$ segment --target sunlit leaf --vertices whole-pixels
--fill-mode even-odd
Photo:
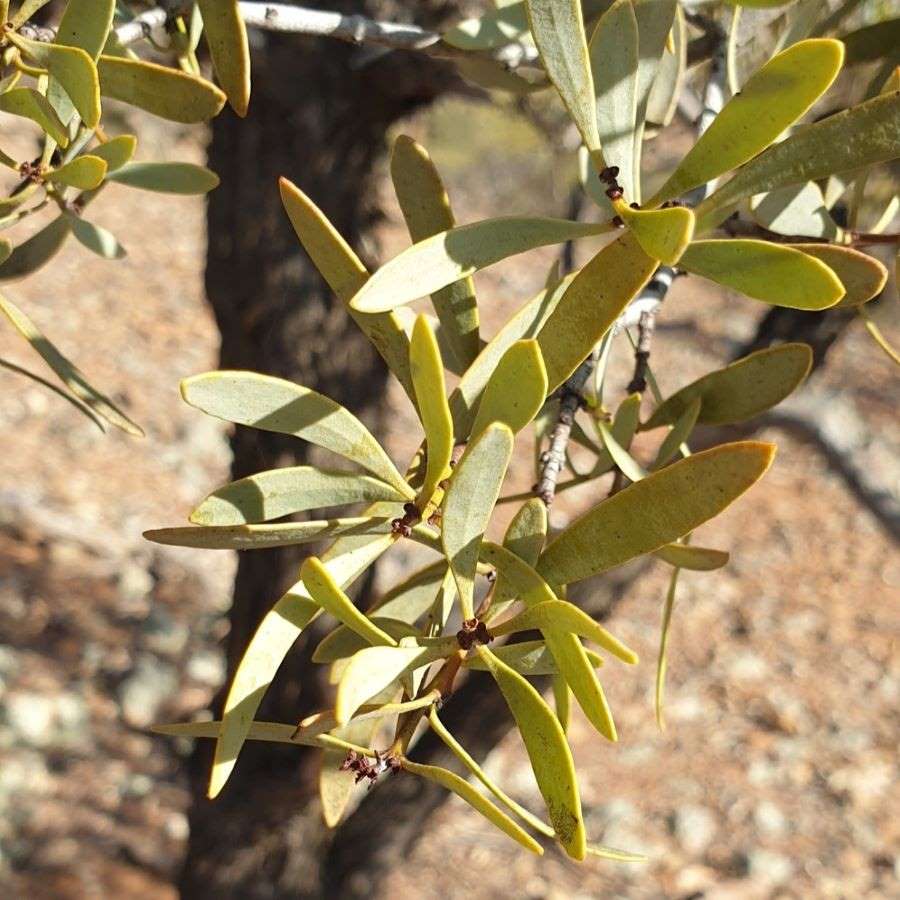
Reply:
[[[442,508],[442,543],[455,578],[464,619],[473,618],[474,581],[481,542],[499,493],[513,449],[513,434],[507,425],[495,422],[488,426],[480,436],[470,444],[454,471]]]
[[[503,542],[503,546],[531,566],[535,565],[545,542],[549,524],[546,505],[539,498],[533,497],[522,505],[509,524]],[[502,573],[497,573],[497,580],[494,588],[493,599],[487,619],[491,619],[508,606],[516,596],[517,590]]]
[[[821,310],[835,305],[844,295],[845,291],[838,277],[825,263],[796,249],[766,241],[750,239],[697,240],[684,252],[679,265],[689,272],[702,276],[753,298],[773,305],[806,310]]]
[[[605,449],[616,466],[628,479],[634,482],[646,477],[647,473],[614,436],[609,425],[603,419],[598,419],[596,424]]]
[[[687,49],[689,40],[682,6],[676,6],[675,16],[670,33],[673,39],[673,48],[666,48],[659,60],[658,68],[647,100],[646,123],[658,127],[668,126],[674,117],[682,91],[687,67]]]
[[[833,241],[838,235],[840,230],[828,211],[820,188],[814,181],[799,185],[793,185],[751,198],[751,209],[754,219],[762,226],[780,234],[827,238]]]
[[[886,267],[878,260],[873,257],[849,247],[837,246],[815,243],[788,245],[818,259],[829,267],[840,280],[846,292],[844,296],[838,303],[838,307],[859,306],[879,295],[885,286],[888,275]]]
[[[503,217],[461,226],[433,236],[415,244],[381,267],[358,291],[351,301],[351,307],[362,312],[383,312],[433,293],[501,260],[538,247],[601,233],[608,230],[607,226],[536,217]]]
[[[48,181],[73,187],[84,191],[96,189],[102,182],[106,174],[107,168],[105,161],[96,156],[85,155],[77,157],[70,162],[48,172],[45,177]]]
[[[681,195],[743,164],[764,150],[787,128],[803,115],[830,86],[840,69],[843,61],[843,46],[839,41],[828,39],[811,39],[794,44],[771,59],[744,84],[740,92],[729,101],[651,201],[651,205]]]
[[[64,11],[57,28],[56,42],[60,45],[81,48],[95,61],[98,57],[106,42],[112,23],[116,4],[115,0],[67,0]]]
[[[15,88],[0,94],[0,111],[29,119],[37,124],[41,129],[61,146],[66,147],[69,142],[66,128],[45,96],[32,88]]]
[[[662,547],[654,553],[656,557],[675,567],[698,571],[711,571],[725,566],[730,558],[728,552],[708,548],[696,547],[692,545],[679,543],[671,543]]]
[[[431,609],[448,569],[446,561],[441,560],[417,571],[385,593],[368,612],[372,615],[383,616],[412,623]]]
[[[465,50],[485,50],[497,48],[522,39],[529,34],[529,24],[524,2],[516,2],[498,9],[489,10],[480,16],[463,20],[454,27],[443,33],[442,38],[447,44]]]
[[[411,499],[414,493],[369,431],[354,415],[331,399],[309,389],[285,380],[250,372],[222,371],[206,373],[183,380],[181,385],[182,395],[186,402],[211,416],[268,431],[292,435],[332,451],[361,465]]]
[[[113,234],[103,227],[90,222],[77,215],[70,215],[71,225],[73,234],[81,244],[99,256],[106,259],[122,259],[128,254]]]
[[[155,192],[185,195],[202,195],[214,189],[220,184],[218,176],[205,167],[188,163],[162,163],[140,162],[125,164],[107,175],[107,180],[134,188]]]
[[[674,265],[678,262],[688,246],[693,236],[695,221],[693,211],[684,207],[675,207],[657,210],[635,210],[622,201],[614,202],[614,208],[628,228],[632,230],[637,240],[647,255],[667,265]]]
[[[218,87],[203,79],[172,68],[145,61],[101,55],[98,65],[101,93],[105,96],[132,105],[164,119],[185,124],[197,124],[212,119],[221,111],[226,99],[225,95]]]
[[[552,584],[567,584],[601,573],[676,540],[718,514],[756,482],[768,468],[774,456],[774,445],[754,442],[740,442],[720,446],[688,457],[627,487],[585,513],[548,544],[539,561],[538,570]]]
[[[89,152],[93,155],[102,159],[107,163],[107,175],[120,169],[128,163],[134,155],[137,145],[137,138],[132,135],[119,135],[98,145]]]
[[[486,647],[478,647],[478,654],[486,664],[497,682],[513,714],[527,751],[540,790],[546,803],[551,824],[561,844],[572,859],[584,859],[586,838],[573,759],[565,735],[557,718],[531,684],[490,652]]]
[[[550,649],[544,641],[537,640],[533,641],[525,641],[492,647],[492,653],[520,674],[527,676],[554,675],[561,673],[559,667]],[[487,672],[487,666],[479,657],[473,656],[464,661],[465,668]],[[594,651],[585,651],[590,663],[595,668],[603,666],[603,659]]]
[[[719,370],[711,372],[681,389],[658,406],[641,430],[647,430],[676,422],[697,398],[703,401],[697,421],[713,425],[731,424],[748,420],[775,406],[796,389],[809,373],[812,363],[812,352],[807,344],[791,343],[778,345],[755,352]]]
[[[366,647],[371,646],[373,642],[367,640],[346,625],[342,625],[331,632],[318,644],[312,656],[313,662],[325,664],[348,658]],[[408,623],[371,614],[370,621],[374,623],[397,643],[402,638],[419,636],[419,630]]]
[[[642,854],[634,853],[600,845],[589,844],[585,847],[587,855],[618,862],[646,862],[648,858]],[[790,2],[790,0],[779,0],[779,2]]]
[[[246,117],[250,96],[250,60],[248,39],[246,27],[241,16],[237,0],[198,0],[198,6],[203,20],[204,30],[217,77],[225,92],[232,107],[239,116]]]
[[[683,410],[672,423],[672,427],[664,439],[659,448],[651,470],[657,470],[663,468],[680,450],[685,455],[682,445],[684,445],[694,428],[699,418],[703,402],[703,396],[702,392],[685,405]]]
[[[559,721],[564,733],[568,733],[571,714],[571,703],[572,693],[564,677],[557,674],[552,679],[552,689],[554,700],[554,707],[557,719]]]

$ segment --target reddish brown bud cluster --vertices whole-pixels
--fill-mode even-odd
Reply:
[[[409,502],[404,505],[404,515],[391,521],[391,530],[393,534],[398,534],[408,538],[411,533],[412,527],[421,521],[421,513],[415,503]]]
[[[19,167],[19,172],[23,179],[31,181],[39,181],[42,176],[42,168],[40,163],[33,163],[25,161],[21,163]]]
[[[462,623],[462,627],[457,633],[456,637],[460,648],[467,651],[476,645],[480,644],[485,645],[493,641],[494,638],[483,621],[474,618],[466,620]]]
[[[605,192],[607,197],[611,200],[616,200],[622,198],[624,193],[617,181],[617,177],[620,170],[618,166],[610,166],[603,169],[599,174],[600,180],[609,186]]]
[[[380,753],[376,751],[374,761],[356,751],[350,750],[340,767],[340,771],[350,771],[355,773],[355,783],[368,779],[370,788],[381,774],[389,770],[393,775],[401,769],[401,764],[399,759],[388,752]]]
[[[667,200],[662,203],[660,208],[665,209],[669,208],[682,207],[686,205],[684,201],[678,200]]]

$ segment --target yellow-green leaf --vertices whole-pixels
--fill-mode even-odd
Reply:
[[[116,0],[68,0],[57,30],[56,42],[60,45],[81,48],[94,60],[98,58],[107,40],[115,12]]]
[[[729,556],[727,552],[709,548],[705,548],[679,543],[669,543],[653,553],[656,557],[675,567],[698,571],[713,571],[728,564]]]
[[[690,243],[693,236],[695,223],[693,211],[684,207],[675,207],[657,210],[635,210],[622,201],[617,201],[613,205],[616,212],[633,232],[637,240],[647,255],[667,265],[676,265]]]
[[[672,427],[659,447],[656,458],[650,469],[655,470],[662,469],[680,449],[683,455],[687,455],[682,446],[687,440],[696,425],[702,408],[703,398],[701,394],[689,401],[683,410],[672,423]]]
[[[838,302],[837,307],[854,307],[865,303],[879,295],[884,288],[888,277],[887,268],[878,260],[873,257],[849,247],[837,246],[816,243],[788,245],[819,260],[828,266],[836,275],[846,291],[845,296]]]
[[[7,259],[0,266],[0,281],[15,280],[32,274],[40,269],[55,256],[71,233],[71,218],[61,214],[50,223],[14,249]]]
[[[210,526],[237,525],[263,522],[311,509],[361,502],[388,501],[403,502],[407,496],[384,482],[369,476],[308,466],[296,466],[261,472],[225,485],[208,496],[190,515],[190,521],[197,525]]]
[[[69,142],[66,128],[45,96],[32,88],[15,88],[0,95],[0,111],[29,119],[37,124],[41,129],[61,146],[66,147]]]
[[[779,403],[801,384],[809,372],[812,364],[812,353],[808,345],[799,343],[779,345],[752,353],[722,369],[709,373],[678,391],[658,406],[649,419],[641,428],[647,430],[676,422],[697,398],[702,401],[698,421],[712,425],[731,424],[748,420]]]
[[[134,135],[119,135],[104,142],[91,150],[91,154],[104,160],[107,164],[107,175],[120,169],[130,161],[136,151],[137,139]]]
[[[465,780],[449,770],[438,767],[420,764],[404,759],[402,763],[404,769],[413,774],[426,778],[455,793],[498,828],[526,849],[538,855],[543,855],[543,848],[511,818],[482,795]]]
[[[774,445],[755,442],[740,442],[723,445],[688,457],[633,484],[589,510],[550,542],[540,558],[538,572],[552,584],[565,584],[590,577],[675,541],[722,511],[757,481],[772,464]]]
[[[771,59],[743,85],[742,90],[729,101],[652,200],[651,205],[683,194],[718,177],[750,160],[774,142],[782,132],[802,116],[832,83],[843,63],[843,46],[839,41],[828,39],[812,39],[796,43]]]
[[[661,128],[669,125],[674,117],[682,91],[687,68],[687,48],[690,41],[682,7],[676,6],[675,17],[670,30],[673,39],[671,49],[667,46],[660,57],[657,69],[647,101],[646,114],[646,123]]]
[[[646,862],[648,857],[642,854],[625,851],[605,846],[588,844],[586,848],[587,855],[618,862]],[[777,0],[782,3],[791,1],[789,0]]]
[[[605,449],[618,469],[633,482],[646,477],[647,473],[614,436],[609,425],[601,419],[597,419],[596,425]]]
[[[431,158],[424,147],[406,135],[400,135],[395,142],[391,158],[391,176],[400,206],[414,243],[453,228],[456,224],[445,187]],[[438,291],[432,297],[432,302],[454,358],[461,371],[465,371],[480,351],[479,321],[474,284],[470,278],[465,278]]]
[[[516,434],[532,421],[544,403],[547,393],[547,375],[538,343],[534,339],[520,341],[512,345],[500,360],[483,392],[470,439],[474,440],[493,422],[503,422]]]
[[[477,652],[488,667],[498,684],[513,714],[527,751],[540,790],[547,806],[550,820],[559,841],[571,858],[584,859],[586,838],[573,759],[565,735],[557,718],[531,684],[490,652],[486,647],[479,647]]]
[[[415,390],[418,409],[425,433],[427,453],[425,478],[419,493],[423,504],[428,504],[440,483],[448,474],[453,448],[453,425],[447,399],[443,364],[436,339],[424,315],[420,315],[416,320],[410,344],[410,370]]]
[[[722,221],[742,198],[790,185],[809,181],[891,160],[900,156],[900,92],[877,97],[799,129],[783,141],[774,145],[747,164],[730,180],[699,205],[696,210],[698,231],[710,229]]]
[[[823,238],[834,240],[838,237],[840,230],[826,207],[822,191],[814,181],[799,185],[793,185],[751,198],[751,211],[755,220],[764,227],[780,234]]]
[[[197,124],[214,118],[221,110],[226,100],[225,94],[217,87],[204,79],[168,67],[145,61],[102,55],[99,60],[100,90],[104,96],[132,105],[164,119],[185,124]]]
[[[535,640],[497,646],[492,648],[492,653],[520,674],[527,676],[552,675],[560,674],[560,668],[545,641]],[[487,667],[479,657],[475,656],[464,660],[465,668],[480,671],[487,671]],[[604,661],[598,654],[592,651],[585,651],[590,663],[595,668],[601,667]]]
[[[535,248],[605,232],[608,226],[537,217],[502,217],[460,226],[435,235],[415,244],[381,267],[358,291],[351,301],[351,307],[362,312],[383,312],[430,294],[501,260]]]
[[[407,622],[414,622],[432,608],[437,594],[448,570],[446,560],[440,560],[415,572],[383,595],[370,610],[371,614],[397,619]]]
[[[32,347],[44,360],[66,387],[80,400],[88,406],[98,415],[116,427],[134,436],[143,436],[143,431],[130,419],[108,398],[88,383],[83,374],[55,347],[26,315],[14,304],[0,295],[0,310]]]
[[[414,493],[371,433],[354,415],[331,399],[309,389],[285,380],[250,372],[223,371],[206,373],[186,379],[181,384],[182,396],[186,402],[211,416],[263,430],[292,435],[323,447],[361,465],[411,499]]]
[[[49,171],[44,178],[49,181],[70,186],[84,191],[96,189],[102,182],[106,174],[107,168],[106,162],[101,158],[90,155],[78,156],[70,162],[54,170]]]
[[[530,566],[535,566],[545,541],[549,525],[547,507],[539,498],[534,497],[524,503],[516,513],[508,526],[502,545]],[[516,588],[502,573],[498,572],[493,595],[493,600],[485,619],[489,621],[509,606],[516,596]]]
[[[356,255],[317,206],[301,191],[287,179],[282,178],[279,183],[282,200],[296,234],[319,272],[344,305],[356,323],[375,347],[411,399],[415,396],[409,372],[409,342],[402,326],[394,313],[363,314],[349,306],[349,301],[368,277],[368,272]]]
[[[225,92],[232,107],[239,116],[246,117],[250,96],[250,72],[251,68],[247,30],[240,13],[238,0],[197,0],[203,21],[204,31],[217,77]]]
[[[139,162],[125,164],[107,175],[109,181],[135,188],[155,192],[183,195],[201,195],[215,189],[220,183],[217,175],[205,167],[193,164],[176,162],[166,163]]]
[[[628,304],[648,282],[658,264],[644,252],[632,232],[628,231],[604,248],[586,264],[569,284],[564,294],[541,329],[538,338],[548,377],[548,390],[552,392],[574,372]]]
[[[568,733],[571,714],[571,702],[572,692],[563,676],[556,674],[552,679],[552,689],[554,700],[554,709],[564,733]]]
[[[359,651],[373,644],[348,626],[342,625],[331,632],[318,644],[312,655],[313,662],[326,664],[349,658]],[[402,638],[419,636],[419,629],[407,623],[373,614],[370,621],[376,624],[379,629],[387,633],[396,643]]]
[[[454,471],[442,508],[442,545],[455,577],[464,619],[472,618],[474,583],[481,541],[497,500],[513,450],[513,433],[507,425],[496,422],[489,425],[477,439],[470,444]]]
[[[688,272],[702,276],[753,298],[773,305],[806,310],[821,310],[835,305],[845,294],[844,288],[836,274],[820,260],[788,246],[755,239],[697,240],[684,252],[679,265]]]
[[[375,645],[396,646],[397,642],[387,633],[376,625],[356,607],[347,595],[342,591],[321,561],[315,557],[308,557],[302,565],[300,572],[301,579],[314,602],[369,643]]]
[[[597,123],[599,139],[605,165],[619,167],[618,181],[628,201],[637,200],[639,175],[635,168],[635,142],[637,107],[637,75],[639,60],[639,41],[637,20],[631,0],[617,0],[600,18],[589,43],[590,60],[597,103]]]

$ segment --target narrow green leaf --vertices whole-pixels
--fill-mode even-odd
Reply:
[[[549,525],[547,507],[539,498],[534,497],[523,504],[516,513],[508,526],[502,545],[532,567],[536,564],[545,541]],[[493,600],[486,617],[488,622],[510,605],[517,593],[515,587],[503,574],[498,572],[493,592]]]
[[[77,240],[85,247],[104,259],[123,259],[128,253],[112,233],[103,227],[90,222],[77,215],[70,215],[72,231]]]
[[[64,46],[82,48],[94,61],[98,58],[106,42],[112,23],[116,4],[115,0],[68,0],[58,26],[56,42]]]
[[[654,701],[657,724],[661,731],[665,729],[664,708],[665,679],[667,667],[667,650],[673,609],[676,598],[678,580],[682,569],[676,566],[671,574],[663,610],[655,684]]]
[[[822,191],[814,181],[799,185],[793,185],[751,198],[751,211],[755,220],[764,227],[780,234],[823,238],[834,240],[838,237],[840,230],[826,207]]]
[[[0,111],[29,119],[37,124],[42,130],[62,147],[66,147],[69,142],[68,134],[64,125],[45,96],[32,88],[15,88],[0,94]]]
[[[587,855],[609,860],[621,862],[646,862],[649,858],[641,854],[624,851],[605,846],[588,844],[586,848]],[[779,0],[779,2],[790,2],[790,0]]]
[[[146,61],[102,55],[98,64],[101,91],[104,96],[132,105],[164,119],[185,124],[195,124],[208,121],[220,112],[226,100],[225,94],[217,87],[204,79],[171,68]]]
[[[507,425],[495,422],[488,426],[480,436],[470,444],[454,471],[442,508],[442,545],[455,577],[464,620],[474,616],[473,604],[474,582],[481,541],[497,500],[513,450],[513,433]]]
[[[729,554],[724,551],[678,543],[670,543],[653,552],[656,557],[677,568],[682,568],[697,571],[710,571],[718,569],[726,565],[729,559]]]
[[[343,456],[367,469],[412,500],[414,493],[369,431],[354,415],[331,399],[309,389],[285,380],[250,372],[223,371],[206,373],[183,380],[181,385],[182,395],[186,402],[211,416],[263,430],[293,435]]]
[[[457,227],[433,236],[415,244],[381,267],[358,291],[349,304],[360,312],[383,312],[433,293],[499,261],[535,248],[602,233],[608,230],[608,226],[537,217],[500,217]]]
[[[256,711],[283,660],[302,631],[321,611],[309,596],[301,581],[282,596],[262,620],[245,651],[236,671],[224,704],[221,732],[218,736],[209,788],[210,799],[218,795],[230,776],[241,748],[250,730]],[[341,538],[323,555],[323,561],[336,582],[344,589],[378,558],[395,540],[393,535]],[[375,516],[382,505],[377,504],[368,511]]]
[[[40,269],[57,254],[71,233],[71,223],[69,217],[61,215],[54,220],[23,243],[14,248],[13,252],[0,266],[0,281],[15,280],[32,274]]]
[[[532,339],[515,342],[500,360],[483,392],[470,438],[474,440],[493,422],[503,422],[516,434],[532,421],[544,403],[547,393],[547,376],[538,342]]]
[[[768,443],[740,442],[724,445],[693,455],[631,485],[588,511],[550,542],[541,557],[538,572],[552,584],[566,584],[596,575],[676,540],[718,514],[756,482],[771,465],[775,448]]]
[[[773,305],[806,310],[821,310],[835,305],[845,294],[844,288],[836,274],[822,261],[789,246],[753,239],[697,240],[686,250],[680,261],[680,266],[690,273],[699,275],[751,297]]]
[[[374,604],[369,613],[413,623],[432,608],[448,569],[446,561],[442,559],[414,573],[387,592]]]
[[[105,177],[107,168],[105,161],[96,156],[88,155],[83,155],[56,169],[50,171],[45,175],[46,180],[87,191],[99,187]]]
[[[534,640],[492,647],[492,653],[520,674],[531,677],[543,675],[560,675],[560,669],[549,647],[544,641]],[[478,656],[468,657],[464,662],[466,668],[478,671],[487,671],[487,666]],[[594,651],[585,651],[592,667],[599,668],[605,661]]]
[[[409,342],[401,324],[394,313],[363,314],[349,306],[349,301],[368,277],[368,272],[356,255],[317,206],[298,188],[283,177],[279,183],[282,200],[296,234],[319,272],[344,305],[352,318],[375,347],[411,399],[415,397],[409,371]]]
[[[839,41],[828,39],[812,39],[799,42],[776,55],[744,84],[741,91],[730,100],[651,201],[651,205],[679,196],[749,161],[775,141],[782,132],[800,118],[831,85],[843,62],[843,46]]]
[[[616,212],[632,232],[647,255],[667,265],[676,265],[693,238],[695,222],[693,211],[684,207],[675,207],[657,210],[635,210],[622,201],[617,201],[613,205]]]
[[[414,243],[454,228],[456,224],[445,187],[430,156],[422,146],[408,136],[400,135],[395,142],[391,158],[391,176],[400,206]],[[432,303],[441,323],[445,338],[460,369],[464,371],[476,357],[480,349],[479,321],[474,284],[470,278],[465,278],[438,291],[432,296]]]
[[[238,0],[198,0],[198,6],[203,20],[204,30],[217,77],[224,90],[233,109],[241,117],[246,117],[250,96],[250,73],[251,68],[247,30],[240,13]]]
[[[309,557],[303,562],[300,572],[301,579],[314,602],[369,643],[373,645],[397,646],[397,642],[391,636],[376,625],[356,607],[347,595],[342,591],[321,561],[315,557]]]
[[[512,819],[479,793],[464,779],[448,770],[438,767],[414,763],[404,758],[402,763],[403,768],[413,774],[426,778],[455,793],[498,828],[526,849],[538,855],[543,855],[543,848]]]
[[[453,425],[447,399],[443,364],[436,339],[425,317],[421,314],[416,320],[410,344],[410,370],[415,390],[418,409],[425,433],[427,452],[427,467],[424,481],[420,490],[421,504],[429,503],[439,484],[449,473],[454,442],[453,437]]]
[[[659,448],[651,470],[659,470],[669,463],[687,441],[697,422],[702,408],[703,398],[702,393],[688,402],[683,411],[674,421],[671,428]]]
[[[91,150],[91,154],[104,160],[107,164],[107,175],[120,169],[130,161],[136,151],[137,139],[134,135],[119,135],[104,142]]]
[[[689,39],[682,6],[676,6],[674,19],[670,33],[673,39],[673,47],[665,49],[660,57],[658,66],[647,101],[646,114],[646,123],[659,128],[668,126],[674,118],[682,91],[687,70],[687,50]]]
[[[589,43],[590,60],[597,103],[597,122],[599,139],[605,165],[619,167],[618,180],[629,202],[638,196],[639,173],[635,171],[635,143],[637,108],[637,89],[639,54],[638,25],[631,0],[617,0],[600,18]]]
[[[878,296],[884,288],[887,281],[888,273],[887,268],[878,260],[873,257],[849,247],[837,246],[815,243],[787,245],[821,261],[833,271],[840,281],[846,292],[842,299],[838,302],[837,307],[853,307],[861,305]]]
[[[708,230],[721,222],[741,199],[790,185],[809,181],[891,160],[900,156],[900,93],[877,96],[861,104],[796,130],[790,137],[774,145],[747,164],[730,180],[699,205],[696,210],[698,231]]]
[[[487,665],[498,684],[512,712],[523,740],[539,787],[546,803],[551,824],[561,844],[572,859],[584,859],[586,839],[574,764],[566,738],[559,721],[532,685],[524,678],[502,662],[485,647],[478,647],[477,653]]]
[[[155,192],[183,195],[203,195],[219,186],[219,177],[205,167],[188,163],[162,163],[140,162],[124,164],[107,175],[109,181],[135,188]]]
[[[605,247],[584,266],[571,282],[539,333],[538,338],[548,377],[548,390],[552,392],[567,379],[590,353],[627,305],[649,281],[658,264],[641,249],[632,231],[628,231]]]
[[[571,701],[572,693],[564,677],[558,674],[552,678],[552,688],[554,700],[554,707],[557,718],[565,734],[569,733],[568,732],[571,714]]]
[[[599,139],[597,127],[597,114],[590,60],[581,7],[579,0],[527,0],[526,4],[531,31],[547,73],[560,95],[582,137],[584,144],[592,151],[599,150]]]
[[[808,345],[797,343],[779,345],[752,353],[722,369],[711,372],[673,394],[656,409],[640,430],[647,430],[676,422],[697,399],[703,401],[697,421],[711,425],[732,424],[750,419],[775,406],[796,389],[809,373],[812,363],[812,354]]]
[[[645,477],[647,473],[633,458],[623,446],[617,441],[612,433],[609,425],[603,419],[598,419],[596,425],[605,449],[619,470],[633,482],[638,481]]]
[[[41,333],[33,322],[17,306],[0,296],[0,312],[4,313],[9,320],[72,393],[87,405],[98,415],[116,427],[134,436],[143,436],[143,431],[105,396],[88,383],[83,374]]]
[[[297,466],[261,472],[226,485],[209,495],[190,515],[190,521],[197,525],[214,526],[249,524],[267,521],[307,510],[361,502],[388,501],[402,502],[408,498],[388,484],[369,476],[308,466]]]
[[[331,632],[318,644],[312,656],[313,662],[326,664],[349,658],[359,651],[373,644],[348,626],[342,625]],[[419,630],[412,625],[395,619],[389,619],[373,614],[369,620],[394,639],[395,644],[402,638],[419,636]]]

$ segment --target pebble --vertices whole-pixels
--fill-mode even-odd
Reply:
[[[702,855],[708,848],[714,839],[718,828],[716,818],[712,811],[704,807],[693,804],[686,804],[677,810],[674,817],[673,828],[674,835],[684,850],[693,856]]]
[[[782,854],[763,849],[755,849],[747,856],[748,875],[751,879],[766,882],[770,884],[780,884],[790,879],[794,872],[794,864],[790,859]]]
[[[205,685],[216,688],[224,682],[226,673],[224,655],[220,652],[211,650],[198,652],[191,656],[187,664],[187,676],[193,680]]]
[[[754,823],[759,830],[767,835],[774,836],[782,835],[787,830],[787,823],[785,818],[778,806],[771,802],[767,801],[763,801],[756,808],[753,815]]]
[[[143,654],[138,660],[133,672],[119,687],[119,700],[123,715],[127,723],[137,728],[145,728],[157,720],[158,713],[164,704],[171,698],[177,687],[177,678],[173,668],[148,654]]]

